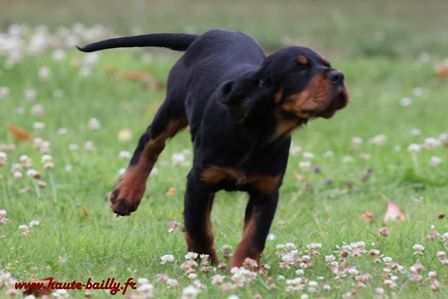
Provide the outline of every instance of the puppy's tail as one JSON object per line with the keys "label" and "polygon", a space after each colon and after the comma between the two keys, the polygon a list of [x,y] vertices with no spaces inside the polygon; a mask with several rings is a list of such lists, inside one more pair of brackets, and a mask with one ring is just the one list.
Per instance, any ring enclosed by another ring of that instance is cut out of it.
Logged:
{"label": "puppy's tail", "polygon": [[77,47],[80,51],[87,52],[92,52],[111,48],[132,47],[163,47],[178,51],[185,51],[198,37],[198,35],[190,34],[164,33],[160,33],[156,34],[152,34],[133,36],[114,38],[101,41],[90,44],[83,47]]}

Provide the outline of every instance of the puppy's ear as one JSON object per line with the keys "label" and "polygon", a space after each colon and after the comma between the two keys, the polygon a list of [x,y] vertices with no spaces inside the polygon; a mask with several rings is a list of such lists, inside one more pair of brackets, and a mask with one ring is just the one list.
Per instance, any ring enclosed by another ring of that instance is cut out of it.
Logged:
{"label": "puppy's ear", "polygon": [[254,116],[264,109],[271,100],[270,97],[272,93],[272,89],[269,80],[264,80],[258,79],[254,76],[250,76],[227,81],[222,84],[220,88],[220,95],[222,102],[229,110],[232,115],[237,121],[242,123],[246,121],[249,117]]}

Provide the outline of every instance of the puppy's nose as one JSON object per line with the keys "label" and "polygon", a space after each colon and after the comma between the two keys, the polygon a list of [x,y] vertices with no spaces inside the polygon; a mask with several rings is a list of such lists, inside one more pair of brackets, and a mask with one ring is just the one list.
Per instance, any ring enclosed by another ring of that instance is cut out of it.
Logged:
{"label": "puppy's nose", "polygon": [[341,84],[343,82],[344,78],[344,74],[336,70],[332,70],[327,73],[327,79],[333,83],[336,84]]}

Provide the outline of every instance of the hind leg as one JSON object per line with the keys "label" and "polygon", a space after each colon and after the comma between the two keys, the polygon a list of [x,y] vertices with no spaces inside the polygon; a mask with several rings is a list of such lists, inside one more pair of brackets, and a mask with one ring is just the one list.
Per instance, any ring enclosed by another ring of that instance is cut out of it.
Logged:
{"label": "hind leg", "polygon": [[177,132],[186,127],[188,123],[185,115],[182,101],[178,101],[168,98],[159,109],[153,121],[146,131],[141,137],[128,167],[126,171],[120,178],[116,184],[113,191],[109,197],[112,204],[112,209],[114,213],[123,216],[128,215],[136,210],[144,194],[147,179],[159,155],[165,147],[166,140],[174,136]]}

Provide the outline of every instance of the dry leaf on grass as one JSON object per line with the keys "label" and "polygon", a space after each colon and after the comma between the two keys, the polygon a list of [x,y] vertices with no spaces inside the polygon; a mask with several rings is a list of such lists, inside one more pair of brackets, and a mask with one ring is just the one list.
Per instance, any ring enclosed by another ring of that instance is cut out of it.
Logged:
{"label": "dry leaf on grass", "polygon": [[385,215],[384,214],[384,219],[383,219],[385,223],[395,220],[400,220],[402,221],[406,219],[406,218],[405,214],[401,211],[398,205],[392,202],[389,202],[388,204],[388,208]]}
{"label": "dry leaf on grass", "polygon": [[164,81],[159,81],[155,79],[153,75],[147,72],[136,70],[127,71],[117,70],[109,66],[106,71],[108,75],[116,79],[123,80],[127,80],[141,82],[143,83],[143,87],[146,89],[158,91],[164,90],[166,85]]}
{"label": "dry leaf on grass", "polygon": [[448,76],[448,64],[447,62],[443,62],[438,64],[437,64],[434,71],[437,77],[442,78],[447,78]]}
{"label": "dry leaf on grass", "polygon": [[31,134],[26,131],[23,129],[11,124],[7,125],[8,129],[16,140],[19,141],[26,141],[31,139]]}
{"label": "dry leaf on grass", "polygon": [[373,214],[367,211],[366,211],[361,214],[361,219],[366,222],[369,223],[373,221],[374,221],[375,218]]}
{"label": "dry leaf on grass", "polygon": [[176,195],[176,189],[172,187],[170,188],[169,188],[165,195],[168,196],[172,196]]}

